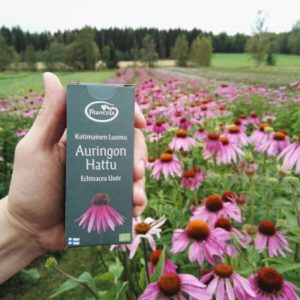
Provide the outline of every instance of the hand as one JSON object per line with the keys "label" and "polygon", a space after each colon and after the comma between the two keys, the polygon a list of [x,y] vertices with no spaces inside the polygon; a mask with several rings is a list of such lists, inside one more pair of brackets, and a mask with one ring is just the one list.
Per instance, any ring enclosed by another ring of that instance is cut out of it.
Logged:
{"label": "hand", "polygon": [[[58,78],[50,73],[44,73],[45,100],[35,121],[28,133],[16,146],[14,169],[6,206],[7,210],[6,214],[8,222],[21,236],[35,240],[43,252],[63,249],[65,244],[64,233],[64,197],[66,136],[65,132],[66,106],[66,93]],[[147,199],[144,191],[145,177],[145,164],[147,156],[147,150],[143,135],[139,129],[145,126],[145,119],[136,105],[135,120],[134,163],[134,183],[133,192],[134,216],[140,215],[146,206]]]}

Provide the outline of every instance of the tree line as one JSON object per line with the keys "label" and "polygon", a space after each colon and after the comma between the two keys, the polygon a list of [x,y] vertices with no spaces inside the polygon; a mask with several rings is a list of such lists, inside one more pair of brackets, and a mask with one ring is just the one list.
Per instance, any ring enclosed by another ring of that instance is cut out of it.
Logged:
{"label": "tree line", "polygon": [[[93,28],[87,26],[81,29],[52,32],[31,33],[23,30],[18,26],[10,28],[3,26],[0,30],[0,69],[3,70],[14,63],[26,62],[29,69],[34,69],[37,61],[42,61],[46,63],[48,68],[57,68],[60,63],[76,69],[93,69],[97,60],[101,57],[107,67],[115,67],[119,60],[141,60],[148,61],[149,49],[151,48],[153,58],[150,60],[176,58],[176,49],[175,45],[184,39],[184,43],[191,51],[187,59],[195,57],[193,42],[201,40],[209,44],[209,48],[217,53],[242,53],[249,48],[249,41],[254,38],[240,33],[231,36],[226,33],[215,34],[197,29],[190,30],[178,29],[160,30],[155,28],[125,29],[116,28],[102,29]],[[273,53],[300,54],[300,27],[298,22],[290,32],[280,33],[264,33],[264,37],[269,41],[268,51]]]}

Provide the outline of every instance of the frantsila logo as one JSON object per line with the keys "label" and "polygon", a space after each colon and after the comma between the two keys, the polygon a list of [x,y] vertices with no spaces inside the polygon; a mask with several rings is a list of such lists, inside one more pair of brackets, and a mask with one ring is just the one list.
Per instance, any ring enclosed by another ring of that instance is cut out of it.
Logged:
{"label": "frantsila logo", "polygon": [[95,122],[106,123],[104,122],[109,122],[113,120],[118,116],[119,112],[118,108],[112,104],[104,101],[95,101],[86,106],[85,111],[86,116],[91,120]]}

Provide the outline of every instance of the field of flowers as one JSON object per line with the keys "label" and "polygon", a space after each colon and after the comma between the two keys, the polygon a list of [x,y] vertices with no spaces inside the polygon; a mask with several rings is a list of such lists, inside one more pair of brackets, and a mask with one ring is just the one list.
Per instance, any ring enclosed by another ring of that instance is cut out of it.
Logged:
{"label": "field of flowers", "polygon": [[[104,265],[104,272],[84,272],[78,277],[74,277],[61,269],[57,258],[49,257],[45,268],[55,269],[68,278],[51,295],[63,299],[73,290],[72,299],[84,299],[74,292],[79,286],[83,287],[87,299],[138,299],[142,300],[171,299],[261,300],[299,299],[300,277],[300,120],[300,83],[296,82],[274,89],[264,86],[252,86],[236,83],[221,82],[213,79],[191,79],[153,70],[128,68],[120,71],[112,83],[137,83],[136,99],[146,118],[147,126],[144,131],[148,146],[147,180],[146,189],[149,201],[147,210],[141,218],[134,219],[133,242],[129,245],[98,248],[100,256],[97,264]],[[30,90],[26,96],[13,96],[7,99],[0,99],[1,137],[0,171],[1,181],[0,191],[3,196],[6,192],[12,168],[13,150],[16,142],[25,135],[44,97]]]}

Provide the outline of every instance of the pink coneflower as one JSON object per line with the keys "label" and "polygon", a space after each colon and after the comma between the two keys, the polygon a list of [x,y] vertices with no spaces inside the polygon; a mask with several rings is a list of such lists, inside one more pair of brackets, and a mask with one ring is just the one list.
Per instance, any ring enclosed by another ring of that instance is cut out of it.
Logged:
{"label": "pink coneflower", "polygon": [[270,125],[267,123],[260,123],[259,127],[253,132],[249,138],[249,140],[254,146],[264,143],[270,139],[272,135],[271,133],[267,132],[266,128],[270,128]]}
{"label": "pink coneflower", "polygon": [[258,117],[256,112],[251,112],[249,117],[248,118],[248,124],[257,125],[258,125],[260,121]]}
{"label": "pink coneflower", "polygon": [[181,175],[182,168],[182,164],[181,163],[175,154],[167,153],[163,153],[160,157],[160,159],[157,159],[154,163],[154,165],[152,171],[152,175],[155,179],[159,180],[162,172],[165,178],[166,178],[170,176]]}
{"label": "pink coneflower", "polygon": [[[245,249],[250,242],[252,240],[247,236],[244,234],[243,234],[231,225],[231,222],[226,218],[222,218],[221,216],[216,222],[214,227],[217,228],[222,228],[227,231],[231,234],[236,235],[238,239],[238,243]],[[237,256],[238,254],[238,252],[234,245],[230,244],[227,244],[225,247],[225,251],[227,255],[232,256]]]}
{"label": "pink coneflower", "polygon": [[205,205],[196,209],[191,219],[193,220],[196,219],[202,219],[207,222],[211,225],[213,226],[217,220],[218,218],[223,217],[231,218],[238,222],[242,222],[241,212],[239,208],[234,204],[229,202],[223,202],[223,200],[218,195],[214,194],[208,196],[205,201]]}
{"label": "pink coneflower", "polygon": [[241,299],[250,300],[298,300],[300,299],[297,295],[296,291],[300,291],[296,286],[289,282],[283,279],[282,275],[276,270],[269,267],[265,267],[260,269],[257,273],[249,278],[249,282],[256,295],[255,297],[251,297],[243,298]]}
{"label": "pink coneflower", "polygon": [[214,270],[205,275],[201,277],[200,282],[208,282],[207,291],[211,296],[215,295],[216,299],[224,300],[227,299],[233,300],[236,299],[245,299],[248,297],[255,297],[256,294],[248,281],[234,271],[231,265],[223,263],[219,263],[214,266]]}
{"label": "pink coneflower", "polygon": [[259,152],[265,153],[270,156],[276,156],[280,154],[284,149],[288,147],[290,143],[285,133],[281,131],[279,131],[274,133],[272,139],[269,140],[256,147],[256,150]]}
{"label": "pink coneflower", "polygon": [[195,138],[199,140],[203,140],[207,138],[207,133],[204,128],[203,129],[202,127],[198,129],[194,135]]}
{"label": "pink coneflower", "polygon": [[189,260],[193,262],[197,261],[200,266],[203,264],[204,258],[211,264],[214,265],[214,256],[218,256],[219,260],[224,253],[225,245],[226,241],[230,239],[230,234],[226,231],[220,228],[211,229],[207,223],[199,219],[194,220],[190,221],[185,229],[176,229],[173,235],[171,253],[179,253],[184,251],[188,246],[191,241],[191,244],[189,250]]}
{"label": "pink coneflower", "polygon": [[283,159],[283,168],[286,170],[290,170],[294,168],[295,166],[295,172],[296,174],[300,174],[300,134],[298,137],[298,141],[295,142],[286,147],[280,154],[278,157],[278,159]]}
{"label": "pink coneflower", "polygon": [[196,189],[200,186],[203,181],[205,177],[205,174],[200,168],[196,167],[192,168],[194,169],[182,171],[184,172],[182,174],[181,184],[182,186],[191,190],[195,190]]}
{"label": "pink coneflower", "polygon": [[236,193],[232,191],[224,191],[222,194],[222,198],[223,202],[226,202],[237,203],[237,201],[238,197]]}
{"label": "pink coneflower", "polygon": [[204,145],[204,158],[207,159],[211,157],[215,157],[220,150],[221,146],[221,142],[219,140],[219,134],[215,133],[208,133]]}
{"label": "pink coneflower", "polygon": [[201,117],[206,118],[210,118],[214,117],[214,113],[211,111],[207,105],[201,105],[200,108],[198,115]]}
{"label": "pink coneflower", "polygon": [[[150,256],[150,264],[149,271],[150,275],[154,273],[155,266],[156,266],[160,258],[162,251],[162,249],[158,249],[154,251],[153,251]],[[173,263],[170,259],[166,258],[165,260],[163,273],[176,273],[177,265]]]}
{"label": "pink coneflower", "polygon": [[21,137],[25,136],[27,132],[26,131],[25,129],[21,128],[19,128],[16,132],[17,137]]}
{"label": "pink coneflower", "polygon": [[146,165],[146,169],[151,170],[152,170],[153,167],[156,160],[156,158],[154,157],[148,157],[148,159]]}
{"label": "pink coneflower", "polygon": [[193,147],[197,144],[196,143],[195,139],[188,137],[187,131],[183,129],[180,129],[176,131],[176,137],[174,137],[169,145],[170,148],[177,151],[183,150],[184,151],[188,151]]}
{"label": "pink coneflower", "polygon": [[238,126],[234,125],[229,127],[226,133],[226,136],[234,143],[239,147],[242,147],[248,144],[248,138],[246,135]]}
{"label": "pink coneflower", "polygon": [[165,132],[169,126],[165,121],[157,121],[153,126],[153,132],[159,134],[161,134]]}
{"label": "pink coneflower", "polygon": [[185,129],[186,130],[192,126],[193,125],[192,122],[185,117],[182,117],[179,122],[179,126],[181,129]]}
{"label": "pink coneflower", "polygon": [[244,156],[244,152],[231,140],[227,137],[223,136],[219,139],[221,143],[220,149],[216,156],[216,160],[218,164],[227,164],[236,163],[237,161],[240,157]]}
{"label": "pink coneflower", "polygon": [[255,248],[260,252],[261,252],[266,248],[268,248],[269,256],[271,257],[279,255],[286,256],[284,252],[285,251],[292,252],[288,245],[288,242],[282,233],[276,229],[275,225],[270,221],[266,220],[265,220],[259,223],[257,236],[255,240]]}
{"label": "pink coneflower", "polygon": [[159,299],[166,300],[176,299],[185,300],[187,299],[185,295],[186,294],[192,297],[197,300],[209,300],[212,298],[205,289],[206,286],[195,277],[191,275],[187,274],[166,273],[161,276],[157,282],[150,283],[147,287],[143,294],[139,298],[139,300],[155,300]]}
{"label": "pink coneflower", "polygon": [[103,232],[106,232],[109,227],[113,232],[117,226],[123,224],[125,218],[115,210],[109,205],[110,198],[107,194],[103,193],[99,193],[94,195],[92,199],[92,206],[81,216],[74,221],[79,221],[79,226],[83,229],[87,228],[88,234],[95,229],[99,235]]}
{"label": "pink coneflower", "polygon": [[160,219],[156,220],[155,220],[151,218],[146,218],[143,222],[141,218],[142,217],[138,217],[133,219],[133,228],[134,226],[132,242],[129,246],[128,245],[130,252],[129,258],[132,259],[135,254],[137,250],[138,246],[143,238],[147,240],[148,240],[150,246],[152,250],[156,250],[156,244],[154,239],[153,236],[154,235],[158,238],[160,238],[161,227],[165,222],[166,221],[165,217],[161,217]]}

